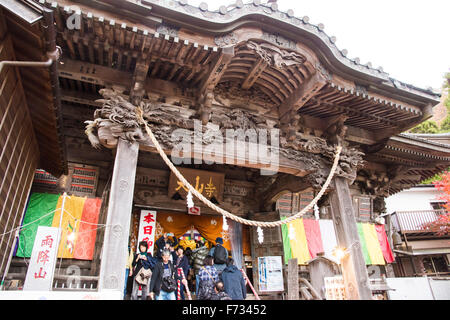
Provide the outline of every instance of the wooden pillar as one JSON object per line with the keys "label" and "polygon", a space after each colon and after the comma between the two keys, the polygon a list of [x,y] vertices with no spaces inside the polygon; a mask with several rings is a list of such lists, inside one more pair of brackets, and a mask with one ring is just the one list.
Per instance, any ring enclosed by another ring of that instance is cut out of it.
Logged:
{"label": "wooden pillar", "polygon": [[139,146],[138,142],[129,142],[119,138],[113,171],[107,217],[101,260],[99,286],[99,291],[117,291],[118,297],[122,298],[125,281],[125,268],[128,255],[128,244],[130,225],[136,171],[138,156]]}
{"label": "wooden pillar", "polygon": [[349,250],[349,253],[341,262],[343,277],[346,288],[347,299],[352,300],[372,300],[372,296],[369,284],[369,280],[358,233],[355,215],[347,179],[341,177],[337,177],[333,179],[334,190],[331,196],[331,203],[333,219],[337,236],[338,245]]}
{"label": "wooden pillar", "polygon": [[293,258],[295,259],[289,259],[288,262],[288,277],[287,281],[288,293],[288,300],[299,300],[299,281],[298,266],[298,262],[297,258]]}

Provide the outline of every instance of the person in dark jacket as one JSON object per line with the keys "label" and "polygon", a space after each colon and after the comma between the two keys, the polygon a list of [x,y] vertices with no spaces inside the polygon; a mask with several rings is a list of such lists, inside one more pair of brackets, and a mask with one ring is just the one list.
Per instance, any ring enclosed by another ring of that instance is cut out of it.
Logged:
{"label": "person in dark jacket", "polygon": [[[226,258],[227,260],[229,254],[227,249],[223,246],[223,238],[219,237],[217,237],[215,243],[216,241],[216,245],[210,249],[209,254],[210,257],[211,255],[214,259],[214,266],[216,269],[219,275],[219,277],[224,269],[225,269],[226,265]],[[221,258],[223,262],[224,263],[220,263],[217,259],[217,252],[220,252],[218,251],[222,251],[223,255]]]}
{"label": "person in dark jacket", "polygon": [[232,300],[228,294],[224,291],[224,284],[222,281],[219,281],[215,284],[214,288],[214,292],[211,297],[211,300]]}
{"label": "person in dark jacket", "polygon": [[[163,250],[165,250],[174,251],[169,249],[172,247],[176,247],[177,243],[178,245],[178,241],[175,236],[171,233],[164,233],[155,243],[157,247],[157,251],[156,256],[161,262],[162,259],[161,254]],[[169,236],[173,236],[173,240],[170,239]]]}
{"label": "person in dark jacket", "polygon": [[139,284],[136,280],[136,277],[141,269],[141,268],[154,270],[153,269],[155,265],[156,259],[152,257],[151,253],[148,253],[148,245],[146,241],[141,241],[139,244],[139,248],[140,252],[134,255],[132,263],[132,274],[134,275],[133,280],[133,285],[131,297],[132,300],[137,300],[137,295],[140,285],[141,285],[142,292],[141,299],[146,300],[148,295],[149,289],[148,285]]}
{"label": "person in dark jacket", "polygon": [[[178,268],[182,268],[185,277],[187,280],[187,276],[189,273],[190,267],[188,258],[184,254],[184,248],[180,246],[179,246],[176,251],[176,256],[174,256],[174,264],[176,272],[176,278],[181,281],[183,279],[182,275],[178,275]],[[185,288],[183,283],[181,283],[180,286],[180,290],[181,300],[185,300],[184,292],[184,288]],[[178,295],[178,288],[177,290],[177,297]]]}
{"label": "person in dark jacket", "polygon": [[[156,300],[176,300],[175,292],[176,288],[170,291],[164,288],[163,282],[163,278],[169,277],[176,280],[175,269],[172,263],[169,259],[171,255],[170,250],[164,250],[161,254],[162,261],[158,261],[155,266],[153,272],[150,283],[149,289],[152,299],[156,293]],[[182,280],[183,284],[186,285],[188,281]]]}
{"label": "person in dark jacket", "polygon": [[225,292],[230,296],[232,300],[244,300],[246,297],[246,284],[243,276],[241,271],[234,265],[234,261],[231,257],[227,259],[226,267],[221,274],[222,280],[224,284]]}

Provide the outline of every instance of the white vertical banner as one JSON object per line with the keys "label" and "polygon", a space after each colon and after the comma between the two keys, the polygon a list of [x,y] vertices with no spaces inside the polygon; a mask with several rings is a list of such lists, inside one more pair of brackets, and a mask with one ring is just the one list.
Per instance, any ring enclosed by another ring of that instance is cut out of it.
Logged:
{"label": "white vertical banner", "polygon": [[56,256],[58,247],[58,243],[60,228],[52,227],[39,226],[37,231],[29,264],[23,289],[26,290],[49,291],[51,290],[52,286],[53,273],[55,268]]}
{"label": "white vertical banner", "polygon": [[156,227],[156,218],[157,212],[149,210],[141,210],[140,220],[139,225],[139,229],[137,246],[136,251],[138,254],[139,250],[139,242],[146,241],[148,245],[148,250],[153,256],[153,251],[155,239]]}
{"label": "white vertical banner", "polygon": [[320,219],[319,222],[320,231],[323,245],[324,252],[327,257],[332,257],[333,250],[337,247],[337,241],[336,234],[333,222],[334,221],[330,220]]}

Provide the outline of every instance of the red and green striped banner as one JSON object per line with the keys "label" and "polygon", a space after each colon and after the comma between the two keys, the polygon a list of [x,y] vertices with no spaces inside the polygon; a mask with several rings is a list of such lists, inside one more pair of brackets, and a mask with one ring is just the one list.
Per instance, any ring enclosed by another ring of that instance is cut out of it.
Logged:
{"label": "red and green striped banner", "polygon": [[[298,264],[305,265],[310,260],[316,257],[318,253],[323,252],[328,256],[332,256],[332,250],[337,244],[335,232],[331,220],[297,219],[281,226],[284,251],[285,263],[292,258],[298,258]],[[365,261],[367,265],[385,265],[385,263],[392,263],[394,259],[391,249],[389,245],[384,227],[368,223],[357,223],[357,227],[362,250]]]}
{"label": "red and green striped banner", "polygon": [[20,233],[18,247],[16,252],[16,256],[21,257],[30,257],[35,239],[38,226],[59,227],[61,222],[62,233],[58,253],[58,258],[68,258],[84,260],[91,260],[93,255],[97,230],[97,226],[101,203],[101,198],[90,198],[73,196],[67,196],[64,205],[64,211],[61,220],[61,212],[63,200],[63,196],[59,194],[37,193],[31,193],[30,200],[22,224],[23,227]]}

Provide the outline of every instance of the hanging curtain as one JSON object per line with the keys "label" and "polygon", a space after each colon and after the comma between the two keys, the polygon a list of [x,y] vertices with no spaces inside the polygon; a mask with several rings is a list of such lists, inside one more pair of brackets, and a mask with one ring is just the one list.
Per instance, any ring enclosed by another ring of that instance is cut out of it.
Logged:
{"label": "hanging curtain", "polygon": [[311,258],[315,258],[318,252],[319,253],[324,252],[321,235],[320,229],[319,222],[318,220],[308,219],[304,219],[303,222],[309,251]]}
{"label": "hanging curtain", "polygon": [[386,262],[387,263],[391,263],[394,261],[394,257],[389,243],[387,237],[384,225],[375,225],[375,227],[383,255]]}
{"label": "hanging curtain", "polygon": [[243,266],[243,248],[242,241],[243,237],[242,228],[242,224],[232,220],[229,220],[228,224],[229,224],[230,233],[231,239],[230,238],[231,246],[231,254],[234,260],[235,264],[238,269],[241,269]]}
{"label": "hanging curtain", "polygon": [[221,216],[213,216],[207,215],[201,216],[197,216],[179,213],[157,212],[157,220],[165,232],[174,232],[175,237],[179,238],[185,234],[193,226],[205,239],[214,244],[217,237],[222,237],[224,241],[223,245],[227,250],[231,250],[231,247],[229,237],[222,229],[222,225],[223,221]]}
{"label": "hanging curtain", "polygon": [[[92,260],[94,251],[97,231],[97,225],[102,199],[100,198],[94,198],[78,197],[73,195],[66,197],[65,208],[61,222],[62,233],[58,253],[58,258],[69,258],[87,260]],[[63,196],[59,194],[37,193],[31,193],[30,200],[22,224],[26,226],[20,232],[18,248],[15,255],[19,257],[30,257],[35,239],[38,226],[59,227],[61,214],[61,209]],[[32,225],[28,223],[35,221]],[[73,237],[69,236],[73,233]]]}
{"label": "hanging curtain", "polygon": [[373,265],[385,265],[385,263],[383,255],[375,226],[372,224],[367,223],[363,223],[363,227],[364,235],[366,242],[366,246],[367,246],[372,266]]}

